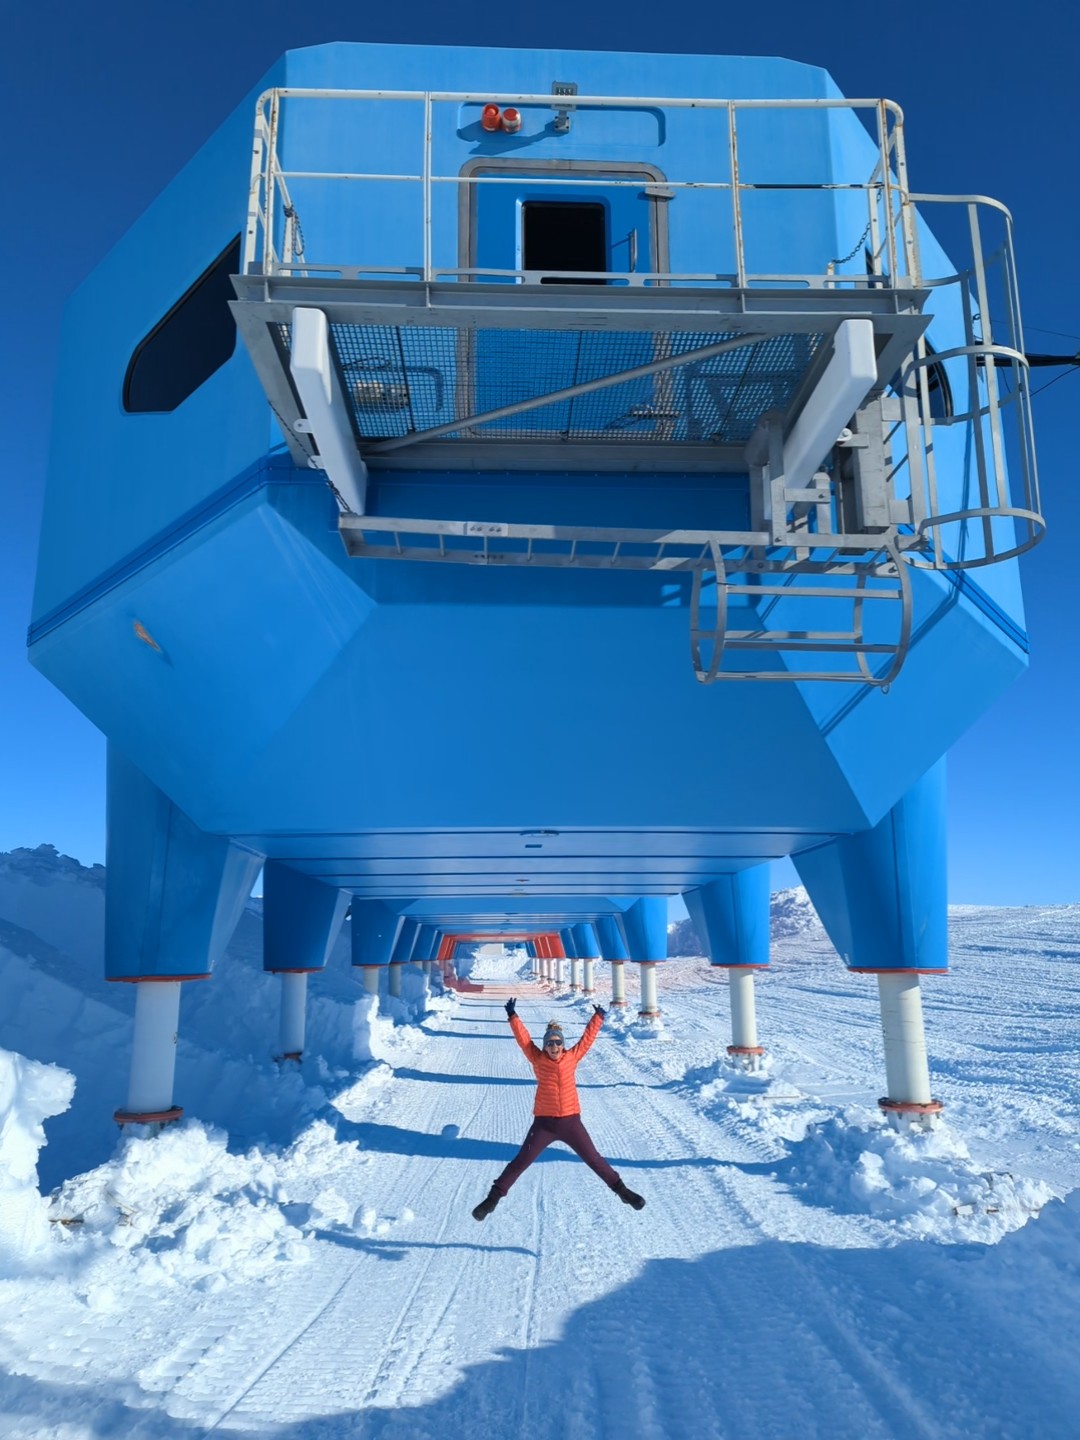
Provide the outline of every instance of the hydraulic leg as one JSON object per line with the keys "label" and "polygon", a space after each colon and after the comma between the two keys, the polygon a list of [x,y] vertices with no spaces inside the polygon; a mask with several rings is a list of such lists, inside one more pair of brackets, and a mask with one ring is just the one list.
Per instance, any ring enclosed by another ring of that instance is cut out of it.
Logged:
{"label": "hydraulic leg", "polygon": [[639,1018],[646,1019],[654,1019],[660,1016],[657,991],[656,962],[652,961],[644,961],[639,964],[641,983],[641,1000],[639,1012]]}
{"label": "hydraulic leg", "polygon": [[612,960],[611,965],[611,979],[612,991],[611,1004],[614,1009],[626,1008],[625,971],[625,962],[621,960]]}
{"label": "hydraulic leg", "polygon": [[136,982],[136,1003],[130,1076],[126,1108],[115,1112],[116,1123],[164,1123],[181,1117],[182,1109],[173,1102],[179,1007],[181,985],[179,981],[143,980]]}

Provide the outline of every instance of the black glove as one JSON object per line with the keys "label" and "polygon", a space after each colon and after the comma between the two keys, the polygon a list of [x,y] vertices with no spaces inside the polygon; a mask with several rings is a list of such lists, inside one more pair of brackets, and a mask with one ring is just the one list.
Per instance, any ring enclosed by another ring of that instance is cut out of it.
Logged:
{"label": "black glove", "polygon": [[603,1020],[606,1016],[606,1011],[599,1005],[594,1005],[594,1014],[599,1016]]}
{"label": "black glove", "polygon": [[516,999],[512,997],[506,1003],[504,1007],[508,1018],[513,1017],[516,1013]]}

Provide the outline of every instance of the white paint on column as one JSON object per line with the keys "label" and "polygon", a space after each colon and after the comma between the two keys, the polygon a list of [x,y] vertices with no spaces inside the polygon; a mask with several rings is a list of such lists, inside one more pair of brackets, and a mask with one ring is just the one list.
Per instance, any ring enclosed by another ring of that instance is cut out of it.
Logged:
{"label": "white paint on column", "polygon": [[388,968],[388,995],[395,997],[400,997],[401,993],[401,975],[402,967],[401,963],[391,963]]}
{"label": "white paint on column", "polygon": [[729,967],[729,982],[732,1040],[732,1045],[739,1048],[752,1049],[758,1046],[756,1019],[754,979],[754,969],[742,967]]}
{"label": "white paint on column", "polygon": [[612,1006],[616,1008],[626,1007],[625,977],[625,966],[623,961],[611,961]]}
{"label": "white paint on column", "polygon": [[586,957],[583,962],[583,993],[587,995],[595,994],[594,960]]}
{"label": "white paint on column", "polygon": [[179,1006],[181,985],[179,981],[138,981],[136,985],[136,1005],[127,1110],[131,1114],[154,1113],[169,1110],[173,1105],[173,1099]]}
{"label": "white paint on column", "polygon": [[571,976],[570,981],[570,986],[571,990],[578,990],[581,986],[581,963],[579,959],[575,958],[571,958],[570,965]]}
{"label": "white paint on column", "polygon": [[303,1052],[305,1041],[307,986],[309,976],[305,973],[281,973],[281,999],[279,1045],[279,1056],[299,1055]]}
{"label": "white paint on column", "polygon": [[556,987],[562,987],[564,984],[564,962],[562,958],[556,957],[554,964],[555,973],[554,980]]}
{"label": "white paint on column", "polygon": [[656,962],[640,962],[641,1001],[639,1015],[647,1017],[651,1017],[659,1014],[659,1008],[657,996]]}
{"label": "white paint on column", "polygon": [[380,967],[366,965],[362,967],[362,983],[364,992],[378,996],[380,987]]}
{"label": "white paint on column", "polygon": [[911,972],[879,973],[878,981],[885,1054],[887,1099],[916,1104],[929,1104],[931,1097],[919,977]]}

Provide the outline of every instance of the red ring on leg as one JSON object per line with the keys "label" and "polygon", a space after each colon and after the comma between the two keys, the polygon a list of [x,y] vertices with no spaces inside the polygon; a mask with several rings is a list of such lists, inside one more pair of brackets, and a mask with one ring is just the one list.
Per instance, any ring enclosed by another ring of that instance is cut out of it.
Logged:
{"label": "red ring on leg", "polygon": [[179,1119],[183,1113],[182,1107],[174,1106],[166,1110],[146,1112],[131,1112],[118,1109],[114,1112],[114,1121],[121,1127],[128,1124],[165,1124]]}
{"label": "red ring on leg", "polygon": [[928,1102],[911,1102],[894,1100],[887,1097],[881,1097],[878,1101],[879,1108],[889,1113],[926,1114],[936,1114],[943,1111],[943,1102],[936,1100],[932,1100]]}

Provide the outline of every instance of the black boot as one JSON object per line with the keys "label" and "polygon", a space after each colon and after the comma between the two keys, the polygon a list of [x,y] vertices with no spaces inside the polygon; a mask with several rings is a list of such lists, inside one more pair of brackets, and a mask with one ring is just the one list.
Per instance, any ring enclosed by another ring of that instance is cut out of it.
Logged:
{"label": "black boot", "polygon": [[486,1198],[472,1210],[473,1218],[478,1221],[484,1221],[494,1210],[503,1197],[493,1185]]}
{"label": "black boot", "polygon": [[619,1184],[615,1188],[615,1192],[622,1202],[629,1205],[636,1210],[640,1210],[644,1208],[646,1202],[644,1198],[638,1194],[632,1191],[620,1180]]}

